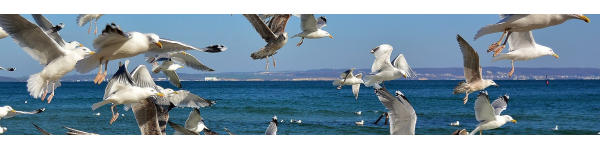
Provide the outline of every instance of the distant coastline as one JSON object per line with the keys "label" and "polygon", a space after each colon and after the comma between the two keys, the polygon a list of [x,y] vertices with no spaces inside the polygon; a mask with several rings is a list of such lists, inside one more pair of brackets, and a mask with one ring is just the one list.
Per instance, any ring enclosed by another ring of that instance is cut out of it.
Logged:
{"label": "distant coastline", "polygon": [[[203,73],[195,74],[179,73],[180,81],[271,81],[331,81],[340,78],[340,74],[348,69],[315,69],[317,70],[295,71],[271,71],[249,72],[234,72],[212,73]],[[596,68],[515,68],[516,71],[513,76],[509,78],[507,74],[510,68],[496,67],[483,67],[483,77],[488,79],[501,80],[600,80],[600,69]],[[418,78],[397,79],[400,80],[464,80],[463,75],[463,68],[412,68],[417,74]],[[60,82],[90,82],[94,80],[95,75],[87,74],[85,75],[68,75],[62,78]],[[0,82],[27,82],[27,76],[17,78],[0,76]],[[162,74],[152,74],[155,81],[167,81],[166,77]],[[355,69],[354,74],[362,73],[364,75],[370,75],[370,69]]]}

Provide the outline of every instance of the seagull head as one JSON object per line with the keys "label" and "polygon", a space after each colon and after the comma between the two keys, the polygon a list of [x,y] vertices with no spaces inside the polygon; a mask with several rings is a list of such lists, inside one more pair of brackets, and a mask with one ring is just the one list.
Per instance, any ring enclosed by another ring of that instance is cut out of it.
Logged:
{"label": "seagull head", "polygon": [[503,115],[506,121],[506,122],[510,122],[508,121],[515,123],[516,123],[518,122],[511,117],[512,116],[507,115]]}
{"label": "seagull head", "polygon": [[10,106],[2,106],[9,111],[13,112],[13,113],[17,112]]}
{"label": "seagull head", "polygon": [[492,80],[487,80],[488,84],[488,85],[492,86],[491,85],[498,87],[500,86],[497,84]]}
{"label": "seagull head", "polygon": [[552,49],[550,49],[546,52],[548,52],[548,55],[552,55],[554,57],[558,59],[559,57],[559,55],[555,54]]}
{"label": "seagull head", "polygon": [[92,51],[88,48],[86,47],[85,47],[79,47],[74,50],[79,51],[84,55],[92,55],[96,53]]}
{"label": "seagull head", "polygon": [[572,14],[572,15],[575,19],[579,19],[585,21],[587,23],[591,22],[590,21],[589,18],[582,14]]}
{"label": "seagull head", "polygon": [[159,40],[160,39],[158,35],[151,33],[145,35],[147,36],[150,43],[153,43],[157,46],[162,49],[163,46],[162,45]]}

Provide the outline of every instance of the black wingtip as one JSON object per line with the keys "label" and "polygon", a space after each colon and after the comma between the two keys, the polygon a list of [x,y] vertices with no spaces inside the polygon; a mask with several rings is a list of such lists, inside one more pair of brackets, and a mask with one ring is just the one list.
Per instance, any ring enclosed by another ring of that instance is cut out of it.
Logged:
{"label": "black wingtip", "polygon": [[[324,16],[319,17],[325,22],[327,22],[326,17]],[[334,17],[334,19],[335,19],[335,18]]]}
{"label": "black wingtip", "polygon": [[40,113],[45,111],[45,108],[42,108],[35,110],[36,115],[38,113]]}
{"label": "black wingtip", "polygon": [[9,68],[8,71],[15,71],[17,69],[15,68]]}
{"label": "black wingtip", "polygon": [[216,53],[224,51],[228,49],[226,46],[222,45],[218,45],[220,44],[216,45],[213,45],[205,47],[205,51],[204,52]]}

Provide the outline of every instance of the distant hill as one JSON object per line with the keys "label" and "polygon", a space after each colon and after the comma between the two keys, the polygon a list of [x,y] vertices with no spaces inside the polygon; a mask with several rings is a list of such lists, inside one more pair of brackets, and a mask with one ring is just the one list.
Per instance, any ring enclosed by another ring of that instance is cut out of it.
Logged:
{"label": "distant hill", "polygon": [[[296,71],[271,71],[249,72],[234,72],[212,73],[201,73],[195,74],[179,73],[180,79],[190,81],[204,81],[205,77],[215,77],[223,81],[275,81],[320,80],[333,80],[339,78],[340,74],[348,69],[314,69],[316,70]],[[511,68],[491,67],[482,67],[484,78],[499,80],[545,80],[547,75],[549,80],[560,79],[600,79],[600,69],[596,68],[521,68],[519,67],[515,68],[515,72],[510,79],[507,75]],[[413,68],[419,78],[409,79],[407,80],[464,80],[463,76],[464,74],[463,68]],[[93,81],[95,74],[90,74],[86,75],[69,75],[62,78],[62,81],[71,81],[78,82]],[[0,77],[0,82],[26,82],[28,77],[15,78],[7,77]],[[364,76],[370,74],[370,69],[355,69],[354,74],[363,73]],[[151,75],[156,80],[166,80],[166,76],[161,73]],[[111,78],[111,73],[108,74],[107,80]]]}

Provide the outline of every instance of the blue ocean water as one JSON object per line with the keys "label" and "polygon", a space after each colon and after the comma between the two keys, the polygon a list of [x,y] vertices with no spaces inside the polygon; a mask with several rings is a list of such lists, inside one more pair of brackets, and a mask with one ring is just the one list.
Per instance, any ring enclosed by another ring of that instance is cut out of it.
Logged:
{"label": "blue ocean water", "polygon": [[[206,125],[212,130],[225,135],[224,127],[239,135],[263,135],[273,115],[285,121],[279,123],[278,135],[389,135],[389,125],[384,125],[383,119],[377,124],[373,123],[387,110],[379,101],[372,88],[362,86],[357,100],[353,97],[350,86],[345,86],[339,91],[328,81],[226,82],[202,82],[186,81],[182,83],[184,89],[208,99],[218,101],[214,106],[199,109]],[[598,134],[600,126],[600,81],[592,80],[552,80],[548,86],[545,81],[521,80],[501,80],[496,82],[501,86],[486,88],[492,100],[501,95],[507,94],[511,97],[507,109],[501,113],[511,115],[518,123],[508,123],[497,129],[483,131],[487,135],[587,135]],[[30,96],[26,89],[26,83],[21,82],[0,83],[0,106],[9,105],[19,111],[29,111],[44,107],[47,111],[34,115],[22,115],[0,120],[0,125],[9,129],[4,135],[40,135],[31,122],[53,134],[64,135],[66,131],[63,126],[105,135],[138,135],[140,132],[132,112],[123,110],[123,106],[118,106],[119,112],[126,115],[119,117],[112,125],[108,124],[111,118],[110,103],[93,111],[91,105],[102,100],[106,83],[96,85],[90,82],[64,82],[56,91],[56,95],[50,104]],[[478,92],[470,94],[468,103],[464,106],[462,100],[464,94],[452,95],[452,89],[460,81],[421,81],[398,80],[385,82],[386,88],[391,92],[399,90],[410,100],[417,114],[416,135],[447,135],[458,129],[473,130],[477,123],[473,107]],[[183,125],[192,108],[175,108],[170,113],[170,121]],[[167,82],[156,83],[167,88],[175,88]],[[302,120],[302,124],[290,123],[290,119]],[[364,126],[358,126],[353,123],[364,119]],[[456,127],[448,124],[460,120],[460,126]],[[171,134],[175,131],[167,125],[167,133]],[[559,125],[559,131],[551,130],[555,125]],[[355,111],[362,111],[362,115],[355,115]],[[99,112],[100,116],[92,115]]]}

